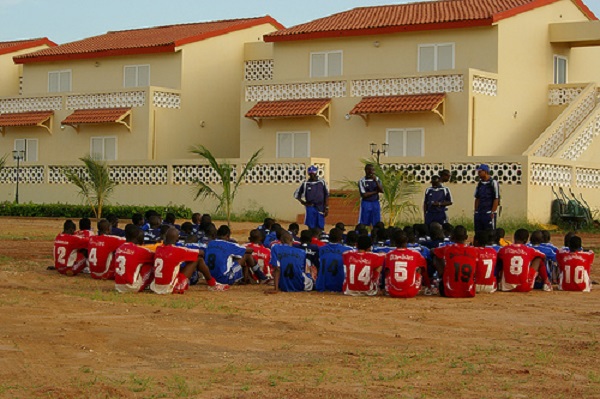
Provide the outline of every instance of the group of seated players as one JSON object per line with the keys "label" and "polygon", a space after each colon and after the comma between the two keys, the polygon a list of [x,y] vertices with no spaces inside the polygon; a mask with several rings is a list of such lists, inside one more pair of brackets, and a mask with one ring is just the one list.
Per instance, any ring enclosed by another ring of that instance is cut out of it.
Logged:
{"label": "group of seated players", "polygon": [[504,240],[504,230],[476,232],[471,245],[465,227],[437,224],[408,226],[402,229],[377,225],[370,231],[360,224],[346,234],[346,227],[340,222],[326,234],[318,230],[300,230],[295,222],[286,229],[269,217],[256,229],[250,231],[247,244],[241,245],[233,240],[228,226],[215,227],[209,214],[193,214],[192,221],[177,225],[173,214],[167,214],[164,220],[153,210],[144,215],[136,214],[124,230],[118,229],[118,219],[113,216],[100,220],[94,234],[89,218],[79,220],[79,231],[72,220],[65,221],[63,232],[56,237],[54,245],[55,268],[60,273],[71,276],[87,271],[95,279],[114,280],[118,292],[138,292],[149,290],[159,294],[183,293],[203,277],[210,291],[226,291],[234,284],[262,283],[274,286],[266,293],[310,291],[332,291],[354,296],[386,294],[392,297],[411,298],[419,294],[461,298],[473,297],[478,293],[491,293],[497,291],[529,292],[535,288],[552,292],[554,284],[563,291],[591,291],[590,274],[595,253],[583,249],[580,237],[571,232],[565,235],[563,249],[551,245],[548,231],[535,231],[531,234],[525,229],[518,229],[514,235],[514,243]]}

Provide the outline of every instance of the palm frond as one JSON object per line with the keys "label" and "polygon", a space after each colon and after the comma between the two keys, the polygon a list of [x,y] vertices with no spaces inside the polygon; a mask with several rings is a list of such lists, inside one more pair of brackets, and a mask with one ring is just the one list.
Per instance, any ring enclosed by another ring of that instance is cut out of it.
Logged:
{"label": "palm frond", "polygon": [[246,176],[258,163],[261,157],[263,152],[263,147],[254,153],[247,162],[244,167],[242,171],[238,177],[234,186],[234,192],[233,190],[234,197],[237,189],[241,182],[243,182]]}

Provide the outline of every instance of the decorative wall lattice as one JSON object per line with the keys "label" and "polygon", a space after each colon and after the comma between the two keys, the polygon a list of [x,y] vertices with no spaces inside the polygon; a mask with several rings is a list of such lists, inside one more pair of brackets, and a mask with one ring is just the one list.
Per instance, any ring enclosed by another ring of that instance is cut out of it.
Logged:
{"label": "decorative wall lattice", "polygon": [[346,81],[336,81],[334,82],[323,82],[288,84],[258,85],[246,86],[245,93],[245,101],[253,102],[258,101],[272,101],[294,99],[338,98],[346,96]]}
{"label": "decorative wall lattice", "polygon": [[588,125],[581,129],[579,129],[579,135],[571,144],[568,149],[563,152],[560,157],[567,160],[576,161],[587,149],[591,144],[596,136],[600,135],[600,115],[596,115],[596,117],[592,119]]}
{"label": "decorative wall lattice", "polygon": [[258,60],[246,61],[244,69],[245,80],[248,81],[273,80],[273,70],[274,62],[271,58],[266,60]]}
{"label": "decorative wall lattice", "polygon": [[66,105],[66,109],[86,109],[109,108],[140,107],[145,106],[146,94],[144,91],[132,91],[130,92],[96,93],[94,94],[72,95],[67,95]]}
{"label": "decorative wall lattice", "polygon": [[[173,167],[173,184],[192,184],[196,181],[200,181],[209,184],[216,184],[221,182],[221,180],[217,173],[208,165],[177,165]],[[234,182],[237,178],[238,172],[236,166],[232,165],[233,169],[231,178]]]}
{"label": "decorative wall lattice", "polygon": [[112,179],[119,184],[144,185],[163,185],[168,183],[168,167],[165,165],[155,165],[143,166],[137,165],[135,166],[110,166],[109,170],[109,174]]}
{"label": "decorative wall lattice", "polygon": [[374,79],[356,80],[352,80],[352,85],[351,96],[355,97],[376,96],[385,96],[434,93],[463,92],[464,88],[464,82],[463,75],[444,75],[440,76],[429,76],[405,78]]}
{"label": "decorative wall lattice", "polygon": [[600,169],[580,168],[576,168],[576,183],[577,187],[584,188],[600,188]]}
{"label": "decorative wall lattice", "polygon": [[[490,173],[492,177],[502,184],[522,184],[522,165],[519,163],[489,163]],[[450,170],[454,180],[455,179],[456,183],[477,183],[478,179],[477,167],[480,163],[453,163]]]}
{"label": "decorative wall lattice", "polygon": [[584,85],[580,87],[556,88],[550,89],[548,94],[549,100],[549,105],[558,106],[570,103],[582,93],[585,88]]}
{"label": "decorative wall lattice", "polygon": [[533,163],[530,168],[530,184],[536,185],[569,187],[571,185],[572,175],[572,168],[568,166]]}
{"label": "decorative wall lattice", "polygon": [[[19,183],[40,184],[44,183],[44,166],[19,166]],[[0,170],[0,183],[17,183],[17,166],[14,167],[5,167]]]}
{"label": "decorative wall lattice", "polygon": [[585,97],[565,119],[559,124],[555,128],[534,153],[533,156],[547,157],[551,157],[565,141],[589,115],[596,106],[596,98],[595,91],[590,91]]}
{"label": "decorative wall lattice", "polygon": [[153,106],[159,108],[180,109],[181,105],[181,97],[179,93],[168,92],[158,91],[154,91],[153,96]]}
{"label": "decorative wall lattice", "polygon": [[[246,176],[244,182],[250,184],[299,183],[303,181],[307,178],[306,170],[307,168],[305,164],[301,163],[265,163],[256,165]],[[315,164],[319,168],[318,175],[319,178],[324,178],[325,174],[325,164]]]}
{"label": "decorative wall lattice", "polygon": [[444,169],[444,165],[440,163],[432,164],[410,164],[392,163],[387,164],[382,164],[382,168],[385,170],[391,168],[405,172],[407,174],[412,174],[417,182],[422,183],[427,183],[430,181],[430,177],[434,175],[438,175]]}
{"label": "decorative wall lattice", "polygon": [[62,96],[50,96],[48,97],[38,97],[16,98],[0,99],[0,113],[16,113],[34,111],[62,110]]}
{"label": "decorative wall lattice", "polygon": [[486,78],[478,76],[474,76],[473,81],[473,92],[476,94],[481,94],[489,96],[497,96],[498,92],[498,83],[497,79]]}
{"label": "decorative wall lattice", "polygon": [[65,170],[69,170],[78,174],[85,179],[89,178],[83,166],[71,166],[67,167],[63,166],[48,166],[48,180],[50,184],[69,184],[63,172]]}

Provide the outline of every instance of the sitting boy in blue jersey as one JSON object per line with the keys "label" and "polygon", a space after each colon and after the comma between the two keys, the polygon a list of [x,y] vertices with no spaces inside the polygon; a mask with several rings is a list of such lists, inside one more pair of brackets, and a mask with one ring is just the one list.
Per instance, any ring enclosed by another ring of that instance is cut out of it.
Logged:
{"label": "sitting boy in blue jersey", "polygon": [[222,224],[217,231],[216,239],[208,242],[205,252],[205,262],[208,267],[211,274],[219,283],[230,285],[242,281],[246,283],[250,282],[249,268],[253,271],[260,281],[265,282],[269,280],[260,269],[251,256],[253,250],[237,244],[230,241],[230,230],[228,226]]}
{"label": "sitting boy in blue jersey", "polygon": [[345,275],[342,254],[347,251],[352,250],[354,248],[342,244],[343,231],[337,228],[332,228],[329,234],[329,243],[319,249],[319,259],[320,265],[315,287],[316,291],[325,291],[342,292]]}
{"label": "sitting boy in blue jersey", "polygon": [[305,273],[306,263],[306,253],[303,249],[292,247],[293,241],[291,235],[285,230],[281,235],[281,244],[274,245],[271,249],[271,258],[270,263],[274,268],[274,290],[267,293],[277,293],[279,290],[289,292],[312,291],[314,284],[313,280]]}

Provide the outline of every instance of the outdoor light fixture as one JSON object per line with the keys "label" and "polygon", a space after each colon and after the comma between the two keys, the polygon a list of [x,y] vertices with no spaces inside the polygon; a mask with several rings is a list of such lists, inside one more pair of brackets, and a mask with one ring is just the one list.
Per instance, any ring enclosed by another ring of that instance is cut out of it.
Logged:
{"label": "outdoor light fixture", "polygon": [[24,159],[25,155],[25,151],[23,150],[14,150],[12,151],[13,157],[13,161],[14,159],[17,163],[16,176],[16,188],[15,203],[19,205],[19,179],[20,165],[20,161]]}
{"label": "outdoor light fixture", "polygon": [[379,149],[377,144],[373,143],[370,143],[370,149],[371,155],[372,155],[376,157],[377,164],[381,163],[380,162],[380,156],[383,155],[387,155],[388,147],[389,149],[389,144],[384,142],[381,146],[381,150]]}

